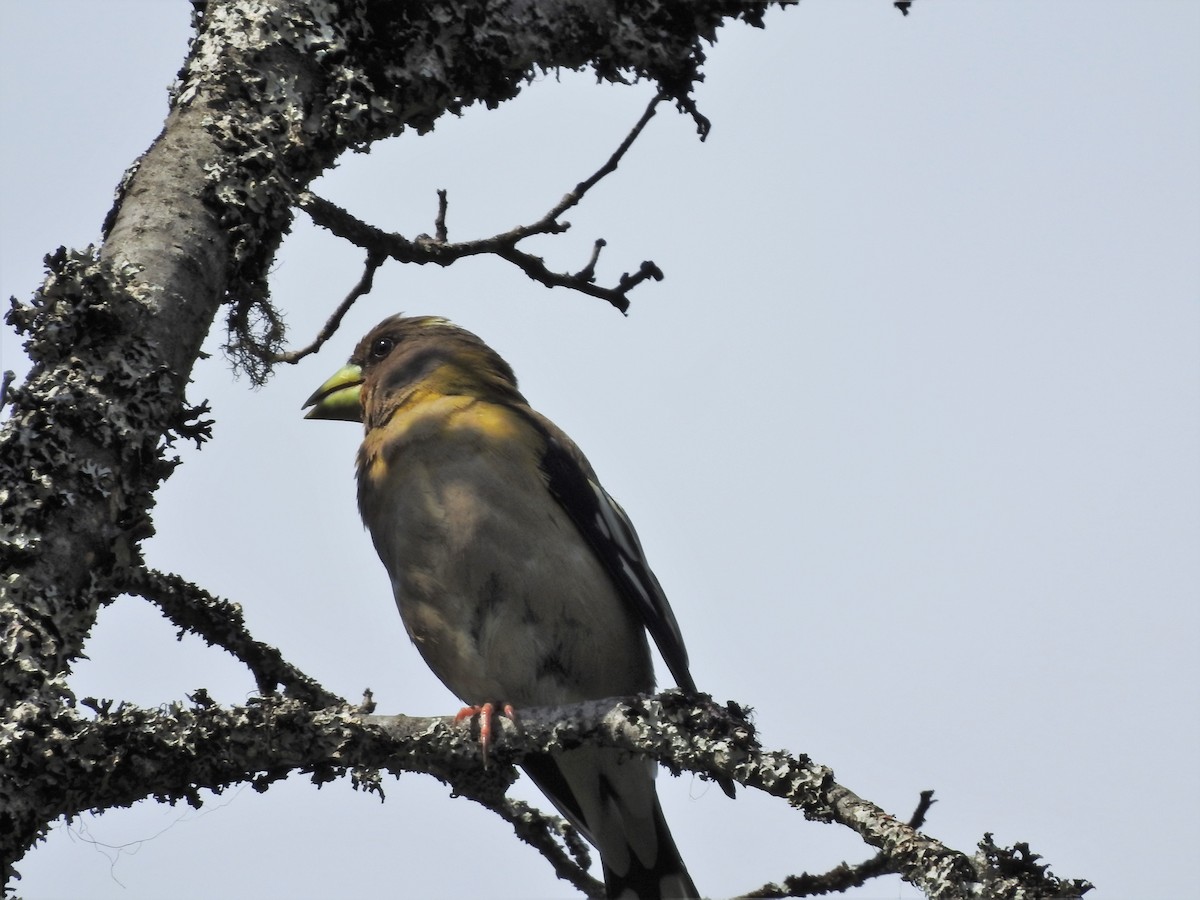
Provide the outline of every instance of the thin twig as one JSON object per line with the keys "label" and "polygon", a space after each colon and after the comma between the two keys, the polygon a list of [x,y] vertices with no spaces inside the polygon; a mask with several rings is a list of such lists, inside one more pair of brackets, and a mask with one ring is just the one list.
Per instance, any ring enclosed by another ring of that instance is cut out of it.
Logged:
{"label": "thin twig", "polygon": [[917,807],[914,811],[908,823],[911,828],[918,831],[924,824],[926,815],[931,807],[935,802],[933,790],[923,790],[920,794],[920,799]]}
{"label": "thin twig", "polygon": [[447,196],[448,196],[446,189],[439,189],[437,193],[439,200],[438,212],[435,221],[435,239],[439,242],[444,244],[448,242],[448,233],[446,223],[446,218],[448,206]]}
{"label": "thin twig", "polygon": [[602,238],[598,238],[594,243],[593,251],[588,263],[580,271],[576,273],[574,277],[588,281],[594,280],[595,274],[595,268],[598,261],[601,250],[606,246],[607,242]]}
{"label": "thin twig", "polygon": [[[533,235],[564,233],[571,224],[560,219],[562,215],[580,203],[590,190],[606,176],[614,171],[655,113],[657,105],[667,98],[660,93],[651,102],[623,141],[599,169],[564,195],[547,213],[533,223],[517,226],[507,232],[476,240],[454,243],[447,241],[446,219],[448,203],[445,190],[438,190],[439,204],[433,237],[422,235],[412,239],[384,231],[359,219],[340,207],[309,192],[297,196],[297,204],[308,213],[313,222],[365,249],[370,253],[408,263],[448,266],[465,257],[486,254],[496,255],[516,265],[531,278],[549,287],[565,287],[605,300],[623,313],[629,308],[628,292],[647,279],[661,280],[664,273],[652,262],[644,262],[634,274],[623,274],[616,287],[602,287],[595,284],[595,268],[603,241],[596,241],[589,263],[576,274],[553,272],[542,259],[517,248],[519,242]],[[290,361],[291,354],[279,354],[279,360]]]}
{"label": "thin twig", "polygon": [[650,102],[642,115],[622,142],[606,162],[586,180],[577,184],[574,190],[566,194],[560,201],[541,221],[555,221],[564,213],[578,204],[592,187],[609,174],[616,170],[621,160],[656,113],[658,105],[667,98],[665,94],[659,93]]}
{"label": "thin twig", "polygon": [[[622,273],[617,289],[605,288],[593,284],[587,277],[553,272],[545,264],[542,258],[513,249],[503,248],[494,251],[495,255],[512,263],[522,270],[532,279],[548,287],[569,287],[584,294],[607,300],[624,313],[629,307],[625,294],[639,283],[648,279],[659,281],[665,276],[653,261],[644,261],[635,274]],[[590,262],[583,272],[593,269],[598,252],[598,247]]]}
{"label": "thin twig", "polygon": [[307,356],[316,353],[336,332],[347,312],[358,299],[371,291],[375,272],[385,261],[386,255],[377,251],[369,250],[366,259],[363,273],[359,280],[335,310],[310,344],[302,349],[273,354],[271,358],[272,364],[281,362],[295,364]]}

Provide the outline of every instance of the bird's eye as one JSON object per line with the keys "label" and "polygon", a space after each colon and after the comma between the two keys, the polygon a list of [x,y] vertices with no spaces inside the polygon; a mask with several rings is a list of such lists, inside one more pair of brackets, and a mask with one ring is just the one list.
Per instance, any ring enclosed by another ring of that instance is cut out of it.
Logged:
{"label": "bird's eye", "polygon": [[377,360],[381,360],[387,357],[393,349],[395,345],[394,339],[386,337],[382,337],[375,340],[370,347],[369,354],[372,359]]}

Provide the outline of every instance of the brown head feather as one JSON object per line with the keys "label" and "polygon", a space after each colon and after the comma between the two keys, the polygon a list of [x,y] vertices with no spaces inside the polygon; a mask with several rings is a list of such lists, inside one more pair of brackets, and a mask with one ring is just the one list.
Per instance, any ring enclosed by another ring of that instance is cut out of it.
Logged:
{"label": "brown head feather", "polygon": [[363,370],[362,404],[367,429],[381,426],[399,409],[420,396],[430,394],[470,396],[494,402],[527,404],[517,387],[517,380],[510,366],[477,336],[440,317],[410,317],[394,316],[378,324],[359,342],[350,359],[351,363],[359,365]]}

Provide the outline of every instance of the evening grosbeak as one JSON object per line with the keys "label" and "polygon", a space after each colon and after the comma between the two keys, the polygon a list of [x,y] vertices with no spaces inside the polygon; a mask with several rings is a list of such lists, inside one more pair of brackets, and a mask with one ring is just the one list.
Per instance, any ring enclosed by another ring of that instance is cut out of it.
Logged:
{"label": "evening grosbeak", "polygon": [[[566,434],[527,404],[510,366],[478,337],[440,317],[395,317],[384,320],[361,340],[347,364],[311,395],[307,417],[363,421],[365,434],[357,459],[359,509],[390,579],[405,629],[432,670],[463,702],[476,706],[551,706],[652,691],[654,679],[646,632],[651,633],[678,686],[695,692],[680,629],[626,514],[602,487],[586,458]],[[548,755],[526,756],[521,767],[600,852],[608,897],[671,898],[699,896],[669,832],[654,788],[655,762],[613,750],[584,748]]]}

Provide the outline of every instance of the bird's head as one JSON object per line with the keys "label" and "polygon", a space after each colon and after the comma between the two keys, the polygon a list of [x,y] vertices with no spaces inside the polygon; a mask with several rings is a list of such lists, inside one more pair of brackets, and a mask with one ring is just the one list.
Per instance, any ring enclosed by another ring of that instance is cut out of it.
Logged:
{"label": "bird's head", "polygon": [[475,335],[440,317],[412,317],[392,316],[373,328],[357,345],[347,364],[321,385],[303,405],[311,408],[305,418],[363,421],[369,429],[381,424],[408,402],[425,395],[463,395],[501,402],[523,402],[512,369],[500,356]]}

